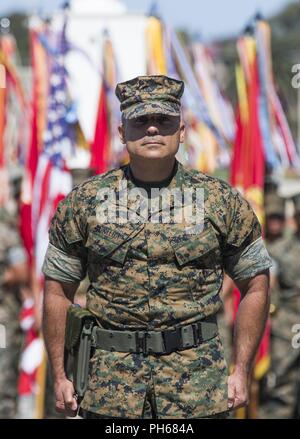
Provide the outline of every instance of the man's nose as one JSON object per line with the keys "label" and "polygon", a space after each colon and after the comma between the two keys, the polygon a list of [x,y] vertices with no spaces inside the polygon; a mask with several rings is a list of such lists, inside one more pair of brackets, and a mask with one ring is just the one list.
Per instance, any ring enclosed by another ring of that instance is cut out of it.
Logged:
{"label": "man's nose", "polygon": [[160,132],[159,131],[158,127],[152,124],[150,124],[147,128],[147,135],[151,136],[156,135]]}

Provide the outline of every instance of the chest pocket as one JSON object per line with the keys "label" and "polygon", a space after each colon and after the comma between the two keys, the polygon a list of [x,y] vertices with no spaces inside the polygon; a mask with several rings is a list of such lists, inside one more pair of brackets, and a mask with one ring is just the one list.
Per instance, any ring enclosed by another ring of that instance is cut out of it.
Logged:
{"label": "chest pocket", "polygon": [[213,229],[210,225],[208,228],[201,233],[196,235],[186,235],[181,243],[172,243],[176,259],[179,265],[179,266],[192,265],[199,268],[215,269],[220,260],[220,253],[219,242]]}
{"label": "chest pocket", "polygon": [[121,233],[116,231],[112,225],[103,227],[98,230],[91,230],[86,241],[86,246],[88,250],[89,261],[98,262],[105,260],[108,262],[111,260],[123,265],[133,237],[140,232],[139,228],[136,230],[128,229],[123,229]]}
{"label": "chest pocket", "polygon": [[121,240],[117,242],[109,240],[103,237],[103,235],[99,233],[90,234],[86,243],[86,247],[88,248],[88,253],[89,259],[95,261],[99,262],[105,259],[111,259],[121,264],[124,264],[126,256],[130,243],[126,242],[126,237],[125,242]]}
{"label": "chest pocket", "polygon": [[213,228],[210,224],[204,231],[196,235],[188,235],[183,242],[173,245],[176,260],[180,270],[184,273],[188,280],[191,296],[196,303],[201,305],[204,297],[209,296],[219,289],[221,280],[222,273],[221,254],[219,242]]}

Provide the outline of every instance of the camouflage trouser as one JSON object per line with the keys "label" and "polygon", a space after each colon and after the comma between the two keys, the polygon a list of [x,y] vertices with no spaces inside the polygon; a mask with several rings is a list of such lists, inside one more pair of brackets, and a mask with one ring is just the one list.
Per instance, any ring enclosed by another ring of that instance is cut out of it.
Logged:
{"label": "camouflage trouser", "polygon": [[228,392],[227,386],[228,371],[219,334],[198,346],[164,355],[151,354],[147,355],[98,349],[97,348],[90,362],[90,370],[88,386],[81,405],[84,410],[107,415],[113,417],[140,418],[152,400],[154,409],[160,419],[185,419],[213,415],[227,410]]}
{"label": "camouflage trouser", "polygon": [[[155,396],[153,391],[154,390],[149,388],[149,389],[146,394],[141,418],[144,419],[157,419],[156,411],[156,407]],[[125,418],[118,418],[114,417],[91,412],[82,409],[79,411],[79,415],[86,419],[127,419]]]}
{"label": "camouflage trouser", "polygon": [[16,412],[17,389],[18,371],[18,363],[21,344],[21,333],[18,326],[17,315],[10,313],[9,309],[0,305],[0,323],[5,326],[6,344],[5,348],[0,349],[0,419],[13,418]]}
{"label": "camouflage trouser", "polygon": [[292,341],[293,333],[291,329],[293,325],[299,320],[299,316],[295,316],[288,310],[280,310],[273,323],[273,334],[271,340],[271,367],[266,380],[266,385],[262,393],[262,400],[260,408],[259,417],[265,419],[275,419],[279,418],[284,419],[300,418],[300,348],[296,348],[292,346]]}
{"label": "camouflage trouser", "polygon": [[[142,415],[140,419],[158,419],[155,398],[154,387],[150,386],[148,389],[145,397]],[[112,417],[95,413],[80,409],[79,414],[82,418],[89,419],[127,419],[125,418],[120,418]],[[219,419],[224,419],[228,418],[228,412],[225,412],[209,416],[204,419],[210,418]],[[192,419],[197,419],[196,417]]]}
{"label": "camouflage trouser", "polygon": [[259,414],[259,417],[263,419],[285,419],[300,418],[300,355],[296,358],[289,354],[290,348],[290,342],[279,338],[274,338],[272,342],[273,347],[272,351],[273,352],[272,366],[270,371],[267,376],[266,387],[263,392],[262,401]]}

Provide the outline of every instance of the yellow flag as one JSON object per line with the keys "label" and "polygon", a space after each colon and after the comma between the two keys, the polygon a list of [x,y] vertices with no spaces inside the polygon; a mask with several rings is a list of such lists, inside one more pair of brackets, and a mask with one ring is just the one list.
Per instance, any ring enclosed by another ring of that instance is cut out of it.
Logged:
{"label": "yellow flag", "polygon": [[165,75],[167,74],[167,70],[165,54],[163,44],[163,29],[160,20],[154,17],[150,17],[148,25],[146,30],[146,34],[148,53],[148,74],[153,75],[158,74]]}
{"label": "yellow flag", "polygon": [[248,121],[249,115],[248,105],[247,92],[246,83],[244,73],[241,64],[237,64],[235,69],[236,75],[237,90],[239,103],[240,115],[242,122],[245,123]]}

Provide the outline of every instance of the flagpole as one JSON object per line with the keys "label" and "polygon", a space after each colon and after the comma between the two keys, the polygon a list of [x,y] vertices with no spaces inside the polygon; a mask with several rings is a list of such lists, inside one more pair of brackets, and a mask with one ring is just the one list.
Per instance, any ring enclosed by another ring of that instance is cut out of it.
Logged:
{"label": "flagpole", "polygon": [[43,357],[42,361],[37,370],[36,382],[37,388],[36,398],[35,411],[36,416],[34,417],[37,419],[44,419],[45,411],[45,405],[46,383],[47,361],[45,350],[44,348],[43,351]]}

